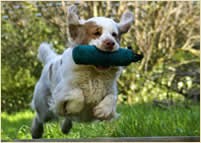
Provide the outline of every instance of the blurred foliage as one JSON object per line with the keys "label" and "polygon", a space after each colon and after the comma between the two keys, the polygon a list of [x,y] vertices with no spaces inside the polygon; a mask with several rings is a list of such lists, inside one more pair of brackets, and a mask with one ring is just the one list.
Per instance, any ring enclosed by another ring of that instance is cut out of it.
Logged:
{"label": "blurred foliage", "polygon": [[72,4],[76,4],[79,10],[78,13],[81,19],[87,19],[94,16],[104,16],[113,18],[115,21],[119,21],[121,16],[126,9],[130,9],[135,15],[135,22],[128,33],[123,36],[121,40],[122,47],[132,46],[135,51],[140,52],[144,54],[144,60],[140,63],[136,63],[124,68],[121,78],[118,82],[119,86],[119,103],[133,104],[139,102],[147,102],[154,99],[165,99],[173,101],[178,100],[184,100],[184,97],[191,98],[198,100],[200,95],[200,51],[199,47],[200,31],[200,3],[198,2],[122,2],[109,1],[93,2],[39,2],[7,2],[3,1],[1,5],[1,13],[2,25],[1,29],[2,65],[1,69],[2,89],[2,98],[1,103],[2,111],[11,112],[18,111],[25,108],[29,108],[29,105],[32,98],[34,87],[40,76],[43,65],[37,59],[37,50],[41,42],[47,41],[53,43],[54,47],[58,53],[62,53],[68,45],[68,34],[66,18],[66,7]]}

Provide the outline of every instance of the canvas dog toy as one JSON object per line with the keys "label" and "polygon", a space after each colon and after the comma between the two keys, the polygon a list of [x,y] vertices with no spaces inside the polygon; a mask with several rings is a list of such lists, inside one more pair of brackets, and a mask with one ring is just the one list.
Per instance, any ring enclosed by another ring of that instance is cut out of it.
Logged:
{"label": "canvas dog toy", "polygon": [[134,62],[140,61],[143,57],[143,55],[139,55],[134,53],[131,49],[131,46],[129,49],[119,48],[120,49],[114,52],[105,52],[101,51],[94,46],[86,45],[77,45],[73,50],[72,55],[73,59],[76,64],[90,65],[101,66],[126,66]]}

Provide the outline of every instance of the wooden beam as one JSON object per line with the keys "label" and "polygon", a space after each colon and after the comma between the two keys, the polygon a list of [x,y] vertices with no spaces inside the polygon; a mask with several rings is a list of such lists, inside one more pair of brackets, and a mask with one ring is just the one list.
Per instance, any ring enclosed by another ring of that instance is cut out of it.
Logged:
{"label": "wooden beam", "polygon": [[[200,136],[169,136],[165,137],[117,137],[111,138],[113,137],[103,138],[99,138],[81,139],[18,139],[11,141],[14,142],[200,142]],[[4,140],[2,140],[2,142],[7,142]]]}

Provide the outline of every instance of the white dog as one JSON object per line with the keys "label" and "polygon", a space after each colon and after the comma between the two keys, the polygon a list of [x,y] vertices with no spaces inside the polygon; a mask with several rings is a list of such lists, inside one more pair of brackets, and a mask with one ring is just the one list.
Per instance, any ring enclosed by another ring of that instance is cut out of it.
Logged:
{"label": "white dog", "polygon": [[40,138],[43,133],[43,124],[48,121],[61,116],[65,117],[61,127],[62,133],[68,133],[72,126],[72,121],[85,122],[96,120],[108,120],[117,116],[116,110],[117,92],[117,79],[119,78],[121,71],[121,67],[113,67],[115,66],[108,67],[81,65],[75,64],[72,58],[72,49],[77,45],[95,45],[99,50],[111,52],[118,50],[120,46],[120,38],[122,34],[127,32],[133,23],[133,14],[127,10],[122,17],[120,23],[116,23],[111,19],[103,17],[96,17],[86,20],[79,20],[76,11],[76,6],[71,6],[68,10],[68,25],[71,38],[71,46],[66,49],[62,55],[58,55],[52,51],[49,44],[43,43],[40,45],[38,57],[45,65],[40,79],[36,85],[32,102],[32,108],[36,110],[36,114],[32,124],[32,138]]}

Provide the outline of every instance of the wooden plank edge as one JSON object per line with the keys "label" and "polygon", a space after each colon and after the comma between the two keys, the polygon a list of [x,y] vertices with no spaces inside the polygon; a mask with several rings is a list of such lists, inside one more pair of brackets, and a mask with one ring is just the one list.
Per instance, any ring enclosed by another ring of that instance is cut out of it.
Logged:
{"label": "wooden plank edge", "polygon": [[[93,138],[83,139],[85,138],[77,139],[16,139],[11,142],[200,142],[200,136],[168,136],[166,137],[118,137],[110,138],[112,137],[104,138],[106,137],[100,138]],[[2,140],[0,141],[4,142],[8,142],[10,141]]]}

